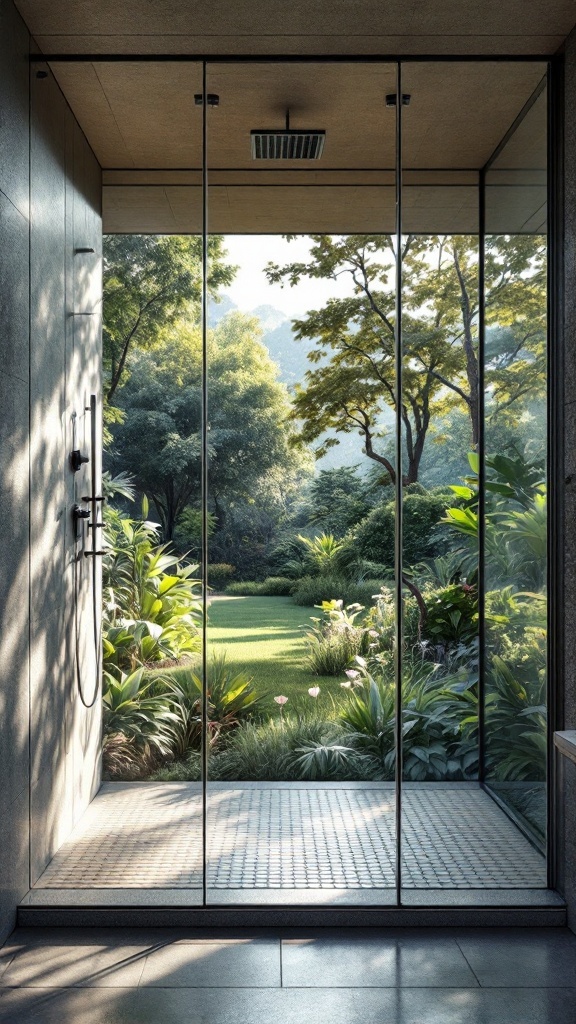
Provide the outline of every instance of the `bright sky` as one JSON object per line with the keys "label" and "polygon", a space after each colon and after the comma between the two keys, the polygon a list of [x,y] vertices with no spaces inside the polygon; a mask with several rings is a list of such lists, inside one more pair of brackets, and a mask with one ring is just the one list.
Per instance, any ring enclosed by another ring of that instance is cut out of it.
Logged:
{"label": "bright sky", "polygon": [[290,318],[297,317],[311,309],[321,308],[329,298],[350,295],[352,291],[350,278],[346,274],[337,281],[309,280],[304,278],[296,287],[270,285],[263,271],[269,261],[281,265],[296,261],[305,261],[309,253],[310,243],[307,237],[301,236],[289,242],[281,236],[259,235],[240,236],[225,236],[225,243],[231,262],[240,268],[231,286],[226,288],[226,292],[241,310],[249,311],[263,304],[268,304],[283,312]]}

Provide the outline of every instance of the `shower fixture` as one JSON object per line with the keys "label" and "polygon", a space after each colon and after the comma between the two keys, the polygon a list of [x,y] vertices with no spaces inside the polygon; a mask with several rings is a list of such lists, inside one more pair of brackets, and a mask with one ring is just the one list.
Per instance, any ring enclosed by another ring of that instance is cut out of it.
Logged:
{"label": "shower fixture", "polygon": [[251,150],[253,159],[303,159],[308,160],[319,159],[322,155],[326,134],[325,130],[315,129],[294,129],[290,127],[290,110],[286,111],[286,124],[284,129],[259,129],[251,131]]}

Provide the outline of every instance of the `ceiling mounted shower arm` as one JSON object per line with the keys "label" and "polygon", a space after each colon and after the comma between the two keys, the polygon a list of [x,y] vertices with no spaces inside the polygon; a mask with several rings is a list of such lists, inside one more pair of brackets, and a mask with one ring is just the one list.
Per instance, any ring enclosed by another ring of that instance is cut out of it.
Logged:
{"label": "ceiling mounted shower arm", "polygon": [[322,156],[326,134],[325,129],[293,129],[290,124],[290,107],[286,108],[285,127],[281,129],[256,129],[251,131],[251,150],[252,158],[256,160],[318,160]]}

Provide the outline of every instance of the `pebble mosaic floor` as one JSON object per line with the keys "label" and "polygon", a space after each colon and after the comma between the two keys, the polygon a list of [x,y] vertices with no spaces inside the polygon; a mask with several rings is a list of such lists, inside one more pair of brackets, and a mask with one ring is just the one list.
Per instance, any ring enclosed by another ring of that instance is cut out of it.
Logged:
{"label": "pebble mosaic floor", "polygon": [[[208,887],[212,889],[384,889],[394,887],[395,821],[394,789],[367,784],[217,784],[209,786],[207,823]],[[36,884],[36,888],[201,888],[201,793],[198,784],[172,783],[105,783],[67,842],[62,846]],[[546,886],[544,859],[482,789],[455,785],[406,789],[403,795],[403,885],[415,888],[537,888]]]}

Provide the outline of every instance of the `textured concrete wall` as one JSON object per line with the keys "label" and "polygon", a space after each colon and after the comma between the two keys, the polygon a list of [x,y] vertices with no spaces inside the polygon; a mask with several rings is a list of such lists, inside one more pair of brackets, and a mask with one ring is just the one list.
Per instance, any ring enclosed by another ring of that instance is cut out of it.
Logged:
{"label": "textured concrete wall", "polygon": [[29,309],[28,305],[29,213],[28,116],[28,33],[7,0],[0,0],[0,349],[2,356],[0,379],[0,827],[0,939],[12,917],[15,904],[28,888],[28,802],[29,780],[28,763],[29,670],[28,661],[29,589],[28,539],[29,521],[28,425],[29,413]]}
{"label": "textured concrete wall", "polygon": [[[28,75],[29,36],[10,0],[0,0],[0,341],[2,356],[0,397],[0,938],[12,927],[16,903],[37,878],[88,803],[99,784],[100,706],[86,711],[78,697],[78,675],[88,698],[93,694],[96,669],[91,586],[92,561],[84,558],[75,536],[70,512],[75,500],[89,491],[89,472],[71,473],[68,456],[73,447],[90,450],[89,394],[99,392],[101,320],[101,171],[52,76]],[[80,248],[94,248],[94,254],[75,253]]]}

